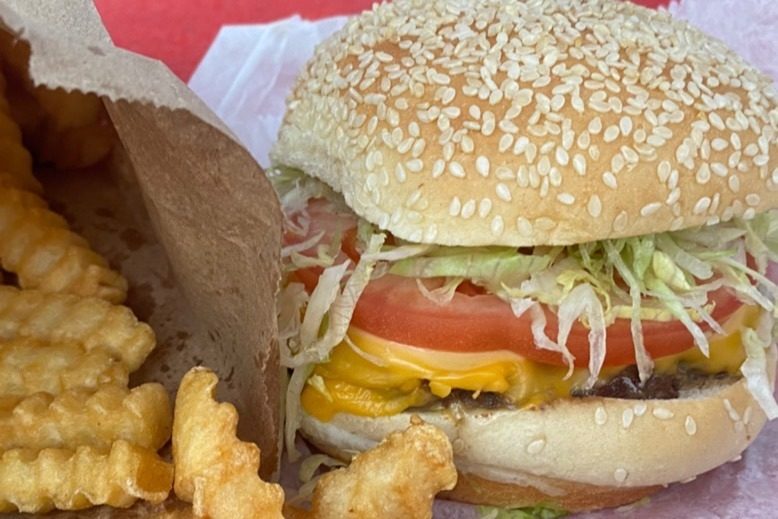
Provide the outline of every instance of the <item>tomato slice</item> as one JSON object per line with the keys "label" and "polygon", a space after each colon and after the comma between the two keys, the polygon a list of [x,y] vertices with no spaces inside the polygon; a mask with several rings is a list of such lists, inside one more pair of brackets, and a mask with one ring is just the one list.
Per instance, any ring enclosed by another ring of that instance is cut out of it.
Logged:
{"label": "tomato slice", "polygon": [[[417,288],[415,280],[392,275],[387,275],[370,283],[361,296],[352,319],[353,326],[392,341],[430,349],[453,352],[483,352],[497,350],[508,350],[538,362],[563,364],[561,354],[535,347],[531,331],[531,319],[527,312],[517,319],[508,304],[492,294],[472,295],[457,292],[450,303],[441,307],[426,299]],[[657,358],[681,352],[694,346],[692,336],[680,321],[647,321],[642,322],[645,347],[652,357]],[[635,364],[635,357],[629,319],[618,319],[607,328],[607,349],[605,365],[612,366]],[[588,328],[577,321],[573,326],[566,344],[579,368],[587,366],[589,357]],[[710,294],[715,306],[713,317],[722,322],[739,308],[741,303],[725,288]],[[546,333],[552,340],[556,339],[558,323],[556,316],[550,309],[544,308],[547,320]]]}
{"label": "tomato slice", "polygon": [[[535,361],[553,364],[564,364],[560,353],[535,347],[531,329],[531,318],[527,312],[519,318],[514,315],[509,305],[494,295],[482,293],[465,284],[463,290],[457,291],[449,304],[440,306],[427,299],[419,290],[414,279],[388,274],[369,283],[357,304],[352,320],[353,326],[382,338],[404,344],[446,352],[483,352],[499,350],[508,350]],[[654,359],[682,352],[694,346],[692,335],[680,321],[659,321],[643,320],[644,346]],[[606,366],[630,365],[636,363],[629,319],[618,319],[607,328]],[[312,221],[311,235],[323,228],[326,232],[337,226],[346,235],[344,253],[356,260],[353,220],[349,231],[346,215],[328,212],[327,204],[316,201],[309,209]],[[588,328],[576,321],[569,335],[567,345],[578,367],[587,367],[589,358]],[[710,294],[710,300],[715,306],[711,316],[722,323],[742,305],[728,289],[720,289]],[[310,291],[315,287],[321,269],[296,270],[295,275]],[[546,333],[551,340],[556,340],[558,322],[555,313],[544,306],[547,322]]]}

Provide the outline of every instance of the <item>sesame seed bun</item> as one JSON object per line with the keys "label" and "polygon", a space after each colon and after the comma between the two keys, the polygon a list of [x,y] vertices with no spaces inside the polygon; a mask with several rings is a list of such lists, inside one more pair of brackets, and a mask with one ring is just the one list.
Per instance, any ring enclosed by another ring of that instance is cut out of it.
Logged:
{"label": "sesame seed bun", "polygon": [[[326,423],[304,414],[301,429],[307,439],[329,454],[344,459],[371,447],[392,431],[406,428],[413,414],[442,429],[451,439],[460,479],[448,498],[475,503],[514,507],[553,504],[569,511],[587,510],[621,505],[641,498],[670,483],[687,480],[735,458],[753,441],[765,424],[766,417],[747,389],[745,380],[733,382],[711,381],[672,400],[632,400],[608,398],[562,399],[538,409],[502,410],[457,410],[408,412],[388,417],[367,418],[341,413]],[[774,381],[775,358],[771,355],[769,373]]]}
{"label": "sesame seed bun", "polygon": [[335,188],[358,215],[406,240],[447,245],[499,245],[524,246],[573,243],[667,231],[753,215],[778,206],[778,111],[769,80],[721,43],[669,15],[617,0],[464,0],[394,0],[352,19],[346,27],[320,46],[296,85],[272,158],[275,163],[298,168]]}

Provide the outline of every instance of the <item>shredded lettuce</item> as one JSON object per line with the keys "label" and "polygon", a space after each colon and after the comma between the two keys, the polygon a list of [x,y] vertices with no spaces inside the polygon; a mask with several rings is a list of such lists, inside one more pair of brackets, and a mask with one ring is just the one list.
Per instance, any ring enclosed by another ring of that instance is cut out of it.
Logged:
{"label": "shredded lettuce", "polygon": [[[609,259],[628,286],[631,303],[631,332],[636,361],[641,382],[645,382],[651,375],[653,363],[644,346],[640,309],[642,298],[642,286],[636,271],[642,269],[644,275],[650,262],[644,257],[647,253],[653,256],[653,246],[648,253],[648,248],[640,245],[628,247],[633,251],[635,259],[634,265],[638,267],[633,272],[621,256],[624,245],[629,245],[630,240],[623,240],[619,242],[608,241],[603,242]],[[631,241],[650,241],[637,238]],[[599,372],[589,374],[596,377]]]}
{"label": "shredded lettuce", "polygon": [[778,407],[773,390],[774,382],[770,377],[768,366],[768,356],[772,357],[770,361],[775,362],[776,347],[772,337],[774,321],[771,315],[765,314],[758,326],[757,330],[750,328],[744,329],[741,334],[746,353],[746,360],[741,367],[741,372],[745,378],[747,387],[752,396],[758,403],[769,419],[778,418]]}
{"label": "shredded lettuce", "polygon": [[295,444],[296,433],[300,426],[302,418],[302,410],[300,398],[307,381],[313,371],[314,364],[306,364],[295,368],[292,372],[286,389],[284,427],[284,436],[287,454],[290,462],[294,462],[298,460],[300,456]]}
{"label": "shredded lettuce", "polygon": [[457,289],[465,279],[460,277],[459,277],[447,278],[441,286],[431,289],[427,288],[423,279],[417,277],[416,282],[419,290],[425,298],[440,306],[444,306],[452,301]]}
{"label": "shredded lettuce", "polygon": [[[571,369],[574,359],[566,345],[572,326],[578,321],[589,328],[589,385],[598,377],[607,351],[606,328],[618,318],[629,318],[636,360],[642,382],[650,377],[654,364],[643,344],[643,320],[678,320],[687,328],[701,352],[708,355],[709,331],[723,333],[722,325],[715,320],[710,294],[724,286],[745,303],[758,305],[768,312],[777,313],[778,286],[765,275],[769,261],[778,261],[778,210],[755,216],[752,220],[735,219],[715,225],[636,237],[592,242],[562,247],[535,247],[531,251],[507,247],[452,247],[404,242],[396,237],[387,244],[372,224],[358,218],[358,241],[361,245],[361,259],[355,266],[347,263],[335,264],[341,241],[325,246],[318,235],[283,250],[289,270],[315,265],[325,269],[317,288],[307,299],[299,287],[283,289],[278,324],[288,350],[283,359],[286,366],[296,367],[325,360],[334,346],[343,341],[357,300],[370,279],[387,273],[416,279],[421,294],[437,304],[450,302],[462,281],[473,282],[507,302],[517,317],[529,312],[533,337],[537,347],[559,352]],[[277,168],[274,173],[287,211],[305,211],[305,201],[312,197],[325,197],[343,205],[327,186],[287,168]],[[761,358],[753,333],[743,335],[750,355],[742,370],[755,394],[767,394],[769,383],[757,370]],[[557,313],[559,324],[555,341],[547,336],[544,306]]]}
{"label": "shredded lettuce", "polygon": [[406,277],[422,278],[441,277],[458,277],[493,284],[513,284],[526,279],[527,275],[547,268],[550,263],[550,257],[546,255],[520,254],[514,249],[501,247],[483,248],[456,248],[452,247],[442,248],[438,247],[429,255],[405,259],[393,263],[389,271],[390,273]]}
{"label": "shredded lettuce", "polygon": [[590,376],[587,382],[587,387],[593,387],[597,380],[592,374],[599,373],[604,361],[606,353],[606,326],[603,308],[601,303],[592,287],[586,283],[574,287],[561,303],[557,312],[559,324],[557,340],[561,348],[566,348],[567,339],[574,323],[582,316],[586,317],[589,327],[588,339],[590,348],[589,367]]}
{"label": "shredded lettuce", "polygon": [[[372,234],[369,239],[363,255],[346,280],[346,268],[350,265],[349,261],[324,270],[308,302],[300,334],[300,350],[292,354],[287,360],[287,366],[294,367],[313,362],[317,363],[325,361],[334,347],[342,341],[346,335],[356,304],[362,292],[370,280],[375,261],[369,260],[370,255],[379,252],[385,239],[385,234]],[[308,314],[312,315],[309,322]]]}

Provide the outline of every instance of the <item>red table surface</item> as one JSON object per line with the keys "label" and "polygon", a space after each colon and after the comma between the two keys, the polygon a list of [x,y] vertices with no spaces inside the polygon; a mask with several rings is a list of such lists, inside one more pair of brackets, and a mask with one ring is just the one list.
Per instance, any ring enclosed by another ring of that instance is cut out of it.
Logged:
{"label": "red table surface", "polygon": [[[308,19],[316,19],[341,14],[354,14],[370,7],[374,0],[130,0],[94,0],[108,30],[117,45],[163,61],[182,79],[187,81],[222,25],[233,24],[264,23],[298,14]],[[668,4],[668,0],[632,0],[636,3],[651,7]]]}

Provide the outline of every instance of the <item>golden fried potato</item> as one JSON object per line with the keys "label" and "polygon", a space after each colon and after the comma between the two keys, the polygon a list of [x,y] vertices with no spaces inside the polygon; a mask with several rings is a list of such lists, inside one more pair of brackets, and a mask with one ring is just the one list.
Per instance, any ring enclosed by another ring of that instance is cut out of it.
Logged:
{"label": "golden fried potato", "polygon": [[34,88],[33,95],[51,122],[53,129],[57,131],[88,126],[100,121],[104,114],[102,101],[95,94],[86,94],[76,91],[68,92],[61,88],[53,89],[46,87],[40,86]]}
{"label": "golden fried potato", "polygon": [[86,167],[97,163],[108,155],[116,142],[116,136],[106,114],[101,100],[93,94],[85,94],[78,92],[66,92],[61,89],[50,89],[43,87],[36,87],[32,93],[44,111],[43,122],[30,140],[37,158],[40,162],[53,164],[57,169],[76,169]]}
{"label": "golden fried potato", "polygon": [[22,398],[0,398],[0,451],[21,448],[37,450],[48,448],[75,448],[82,445],[107,450],[115,440],[124,440],[135,445],[153,450],[161,448],[170,437],[172,425],[172,411],[167,392],[161,384],[149,383],[130,390],[116,385],[101,386],[96,390],[79,388],[69,390],[57,396],[44,393],[38,393]]}
{"label": "golden fried potato", "polygon": [[34,290],[21,290],[7,286],[0,286],[0,340],[26,337],[54,343],[64,342],[80,344],[87,352],[103,351],[122,361],[130,371],[136,370],[155,347],[155,337],[151,328],[138,320],[129,308],[112,304],[101,299],[84,297],[67,294],[52,294]]}
{"label": "golden fried potato", "polygon": [[237,412],[232,404],[216,402],[213,397],[218,378],[213,372],[203,368],[193,368],[183,378],[176,398],[173,431],[173,456],[175,468],[175,493],[181,499],[192,503],[195,516],[225,519],[257,517],[266,518],[280,518],[285,494],[279,485],[264,482],[258,477],[259,463],[259,449],[255,444],[240,441],[236,436]]}
{"label": "golden fried potato", "polygon": [[90,248],[85,240],[70,230],[65,221],[37,202],[30,203],[30,196],[25,197],[15,188],[0,187],[0,260],[4,269],[17,274],[20,285],[24,288],[39,289],[46,292],[59,292],[98,297],[118,304],[126,298],[127,282],[120,274],[109,268],[105,259]]}
{"label": "golden fried potato", "polygon": [[111,151],[116,141],[116,136],[108,121],[98,121],[86,126],[70,128],[55,132],[48,132],[41,135],[35,143],[36,158],[41,162],[53,165],[56,169],[78,169],[94,165],[106,157]]}
{"label": "golden fried potato", "polygon": [[12,512],[17,511],[33,513],[45,512],[57,508],[63,510],[78,510],[92,506],[105,504],[115,507],[129,507],[138,499],[158,503],[167,499],[172,483],[174,469],[154,452],[119,440],[112,445],[109,451],[84,446],[74,450],[62,449],[46,449],[39,452],[29,449],[15,449],[4,452],[0,458],[0,512]]}
{"label": "golden fried potato", "polygon": [[316,519],[364,519],[368,518],[399,519],[432,518],[432,502],[439,491],[452,489],[456,485],[457,474],[453,461],[453,451],[447,436],[437,428],[423,423],[417,417],[406,431],[392,433],[376,447],[356,456],[349,467],[335,470],[322,476],[317,483],[312,500],[312,516]]}
{"label": "golden fried potato", "polygon": [[56,395],[74,388],[96,388],[102,385],[110,384],[126,386],[128,381],[127,367],[104,351],[98,350],[86,353],[83,347],[72,342],[51,345],[34,338],[21,338],[9,340],[0,340],[0,395],[21,397],[40,392]]}

